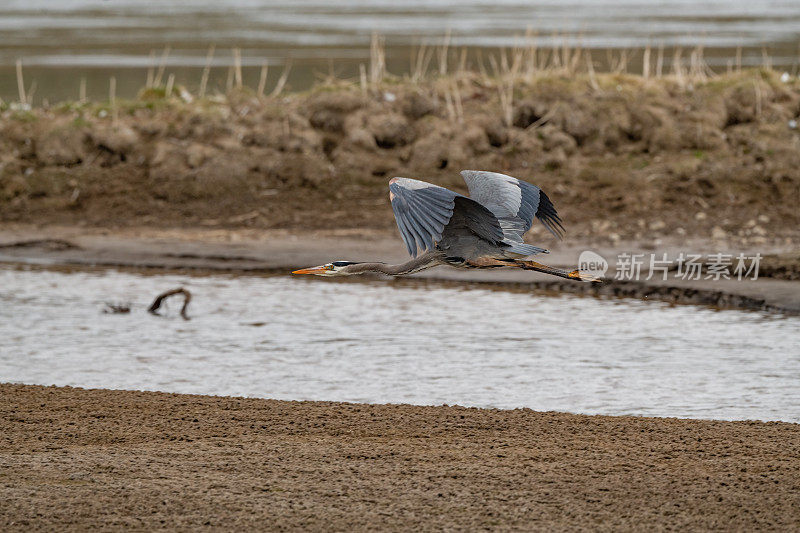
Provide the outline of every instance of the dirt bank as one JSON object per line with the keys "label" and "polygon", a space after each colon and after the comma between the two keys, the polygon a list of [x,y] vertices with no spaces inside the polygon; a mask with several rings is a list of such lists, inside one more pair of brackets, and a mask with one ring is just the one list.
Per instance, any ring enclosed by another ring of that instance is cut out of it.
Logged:
{"label": "dirt bank", "polygon": [[800,426],[786,423],[732,422],[571,415],[524,410],[502,411],[444,407],[386,406],[228,398],[13,385],[0,385],[0,525],[4,530],[118,528],[310,530],[393,529],[596,529],[789,530],[800,527]]}
{"label": "dirt bank", "polygon": [[[796,126],[800,107],[800,82],[765,69],[707,78],[676,76],[655,79],[619,74],[561,76],[554,72],[502,81],[469,73],[414,83],[392,79],[365,90],[351,84],[322,85],[310,92],[277,98],[260,98],[246,91],[189,103],[155,89],[138,100],[117,105],[67,104],[44,109],[23,110],[5,107],[0,116],[0,222],[82,224],[99,227],[129,226],[292,229],[357,228],[390,229],[394,223],[386,198],[387,179],[396,175],[421,177],[464,191],[458,171],[470,167],[507,172],[543,186],[564,217],[569,236],[592,236],[612,243],[621,239],[693,236],[733,240],[746,246],[797,242],[800,223],[800,135]],[[532,238],[548,241],[543,231]]]}

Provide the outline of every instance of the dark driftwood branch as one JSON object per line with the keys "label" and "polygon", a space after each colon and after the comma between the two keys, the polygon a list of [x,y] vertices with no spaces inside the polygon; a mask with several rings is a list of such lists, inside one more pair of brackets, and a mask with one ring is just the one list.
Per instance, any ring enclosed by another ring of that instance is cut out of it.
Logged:
{"label": "dark driftwood branch", "polygon": [[189,320],[187,309],[191,299],[191,293],[187,290],[181,287],[182,288],[173,289],[165,292],[156,297],[156,298],[148,309],[148,312],[155,315],[159,315],[158,310],[161,306],[163,301],[169,297],[178,294],[182,294],[184,297],[184,301],[180,313],[181,317],[185,320]]}

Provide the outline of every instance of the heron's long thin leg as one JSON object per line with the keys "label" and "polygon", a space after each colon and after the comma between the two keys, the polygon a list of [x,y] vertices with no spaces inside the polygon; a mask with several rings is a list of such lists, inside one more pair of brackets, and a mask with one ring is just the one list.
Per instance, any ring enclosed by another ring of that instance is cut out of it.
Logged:
{"label": "heron's long thin leg", "polygon": [[558,276],[564,278],[587,282],[601,282],[602,280],[577,270],[578,269],[570,271],[553,267],[534,261],[515,260],[513,264],[527,270],[532,270]]}

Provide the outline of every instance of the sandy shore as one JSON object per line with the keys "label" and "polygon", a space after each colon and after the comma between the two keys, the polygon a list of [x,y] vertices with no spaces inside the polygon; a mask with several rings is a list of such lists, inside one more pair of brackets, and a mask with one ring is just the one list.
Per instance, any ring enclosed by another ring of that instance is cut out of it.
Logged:
{"label": "sandy shore", "polygon": [[573,415],[522,410],[505,411],[443,407],[295,402],[2,384],[0,388],[0,527],[4,530],[118,528],[318,530],[383,529],[579,529],[788,530],[800,527],[800,425],[784,423],[732,422]]}

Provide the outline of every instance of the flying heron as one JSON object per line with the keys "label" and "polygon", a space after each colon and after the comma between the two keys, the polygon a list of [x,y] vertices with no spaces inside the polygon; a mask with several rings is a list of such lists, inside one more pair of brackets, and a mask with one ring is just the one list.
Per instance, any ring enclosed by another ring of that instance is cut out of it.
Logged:
{"label": "flying heron", "polygon": [[532,226],[535,217],[555,236],[561,240],[564,232],[561,219],[551,201],[540,188],[507,175],[492,172],[465,170],[460,173],[468,186],[470,197],[464,196],[448,189],[415,179],[396,177],[389,181],[389,197],[401,236],[412,259],[402,264],[393,265],[377,262],[336,261],[322,265],[294,271],[293,274],[310,274],[324,276],[339,276],[361,274],[369,272],[396,276],[411,274],[440,265],[476,269],[510,267],[541,272],[569,279],[591,282],[600,280],[578,270],[565,270],[545,265],[529,259],[533,255],[550,252],[543,248],[524,243],[523,236]]}

